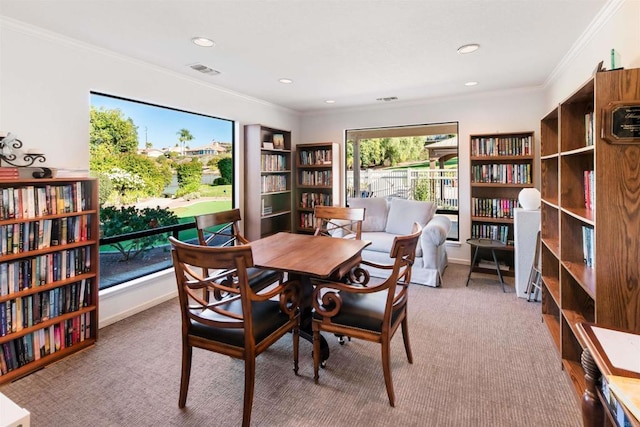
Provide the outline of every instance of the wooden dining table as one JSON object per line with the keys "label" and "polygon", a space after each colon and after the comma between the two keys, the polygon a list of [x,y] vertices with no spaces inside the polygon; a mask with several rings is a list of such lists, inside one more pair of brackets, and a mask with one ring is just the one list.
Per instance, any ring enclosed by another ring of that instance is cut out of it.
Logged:
{"label": "wooden dining table", "polygon": [[[318,279],[339,280],[346,275],[361,262],[361,253],[364,248],[372,243],[368,241],[338,238],[281,232],[251,242],[254,265],[258,267],[286,272],[290,279],[300,280],[302,286],[301,319],[300,336],[312,342],[312,313],[311,300],[313,291],[312,278]],[[321,348],[321,360],[325,361],[329,356],[329,350],[327,342],[322,337]]]}

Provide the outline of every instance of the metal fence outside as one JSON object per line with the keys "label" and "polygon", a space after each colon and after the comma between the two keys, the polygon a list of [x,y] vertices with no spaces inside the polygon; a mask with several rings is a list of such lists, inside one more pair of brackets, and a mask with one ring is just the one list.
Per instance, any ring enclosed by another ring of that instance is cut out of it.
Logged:
{"label": "metal fence outside", "polygon": [[354,190],[354,171],[347,171],[346,180],[348,197],[397,197],[409,199],[420,199],[434,202],[440,210],[458,210],[458,169],[408,169],[386,169],[380,170],[370,169],[360,170],[360,192]]}

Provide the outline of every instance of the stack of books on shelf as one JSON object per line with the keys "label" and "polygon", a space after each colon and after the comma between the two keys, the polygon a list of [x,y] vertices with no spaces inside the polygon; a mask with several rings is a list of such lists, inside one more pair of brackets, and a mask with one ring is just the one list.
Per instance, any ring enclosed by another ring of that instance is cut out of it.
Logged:
{"label": "stack of books on shelf", "polygon": [[483,238],[497,240],[502,242],[506,244],[510,244],[508,239],[509,227],[508,225],[482,224],[473,224],[472,229],[471,238]]}
{"label": "stack of books on shelf", "polygon": [[585,170],[584,173],[584,193],[585,205],[586,209],[590,211],[594,211],[595,205],[595,199],[594,176],[594,170]]}
{"label": "stack of books on shelf", "polygon": [[314,208],[317,206],[332,206],[332,198],[330,194],[318,193],[301,193],[301,200],[300,207],[305,208]]}
{"label": "stack of books on shelf", "polygon": [[593,268],[594,250],[594,231],[592,227],[582,226],[583,248],[583,261],[588,268]]}
{"label": "stack of books on shelf", "polygon": [[586,146],[590,146],[594,145],[595,126],[594,117],[594,112],[590,112],[585,115],[585,142]]}
{"label": "stack of books on shelf", "polygon": [[332,161],[332,149],[321,149],[317,150],[308,151],[306,150],[300,151],[300,164],[305,166],[312,165],[331,165]]}
{"label": "stack of books on shelf", "polygon": [[532,147],[532,139],[530,134],[525,136],[497,137],[485,137],[473,138],[471,142],[472,146],[472,156],[524,156],[533,154]]}
{"label": "stack of books on shelf", "polygon": [[518,205],[518,199],[496,198],[482,198],[472,197],[472,216],[480,217],[503,218],[514,219],[514,210]]}
{"label": "stack of books on shelf", "polygon": [[523,184],[531,184],[531,163],[524,164],[520,164],[495,164],[473,165],[472,168],[472,182],[479,183]]}
{"label": "stack of books on shelf", "polygon": [[0,167],[0,180],[5,181],[11,180],[15,180],[19,179],[19,175],[18,168],[14,167]]}

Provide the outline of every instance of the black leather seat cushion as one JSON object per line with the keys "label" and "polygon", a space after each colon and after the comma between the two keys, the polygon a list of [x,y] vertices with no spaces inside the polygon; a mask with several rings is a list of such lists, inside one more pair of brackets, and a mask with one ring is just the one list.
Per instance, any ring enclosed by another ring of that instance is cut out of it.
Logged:
{"label": "black leather seat cushion", "polygon": [[[340,312],[335,316],[330,319],[333,324],[343,325],[377,332],[381,332],[387,294],[387,291],[368,294],[357,294],[345,292],[339,292],[343,302]],[[400,310],[395,310],[392,314],[392,324],[396,319],[400,313]],[[322,316],[316,312],[313,313],[314,319],[321,320]]]}
{"label": "black leather seat cushion", "polygon": [[[282,326],[289,320],[289,316],[281,312],[278,301],[267,300],[262,302],[255,302],[252,304],[253,318],[253,329],[255,342],[258,343]],[[192,319],[189,334],[215,341],[221,342],[240,347],[244,346],[244,328],[218,328],[209,326],[193,320]],[[230,320],[229,318],[216,313],[210,310],[205,310],[203,313],[198,311],[193,312],[200,316],[211,320],[224,321]],[[228,311],[240,314],[242,311],[240,299],[221,306]]]}
{"label": "black leather seat cushion", "polygon": [[256,267],[248,267],[247,270],[249,285],[255,293],[265,288],[275,282],[279,280],[281,273],[278,271],[258,268]]}

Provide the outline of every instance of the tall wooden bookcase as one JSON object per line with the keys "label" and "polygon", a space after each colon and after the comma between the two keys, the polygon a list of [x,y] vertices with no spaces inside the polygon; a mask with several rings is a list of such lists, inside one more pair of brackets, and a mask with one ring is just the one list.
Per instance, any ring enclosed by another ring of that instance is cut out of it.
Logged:
{"label": "tall wooden bookcase", "polygon": [[255,124],[244,126],[245,167],[244,172],[245,183],[244,202],[244,234],[250,240],[255,240],[282,231],[292,232],[292,148],[291,132]]}
{"label": "tall wooden bookcase", "polygon": [[296,188],[294,197],[296,209],[295,222],[295,230],[302,233],[309,233],[314,231],[315,224],[314,211],[315,206],[334,206],[338,202],[339,194],[339,188],[335,183],[339,176],[339,159],[338,144],[329,142],[323,143],[299,144],[296,147]]}
{"label": "tall wooden bookcase", "polygon": [[98,189],[96,179],[51,179],[0,181],[0,383],[9,382],[95,343],[98,333],[98,287],[99,224]]}
{"label": "tall wooden bookcase", "polygon": [[[471,238],[491,238],[503,241],[506,245],[500,254],[500,260],[508,269],[504,274],[514,276],[514,211],[518,206],[518,194],[524,188],[533,187],[534,137],[534,132],[515,132],[509,133],[470,135],[471,199]],[[473,270],[478,271],[495,273],[495,267],[485,268],[481,264]],[[480,252],[478,256],[491,261],[491,254]]]}
{"label": "tall wooden bookcase", "polygon": [[629,143],[620,143],[610,136],[613,127],[604,125],[611,122],[611,109],[619,106],[640,104],[640,69],[599,72],[541,120],[541,146],[542,200],[541,215],[542,237],[542,316],[560,353],[563,365],[580,397],[585,389],[584,371],[581,365],[582,344],[576,329],[578,322],[594,322],[602,326],[626,329],[636,333],[640,332],[640,213],[640,176],[638,172],[640,161],[640,142],[637,138]]}

